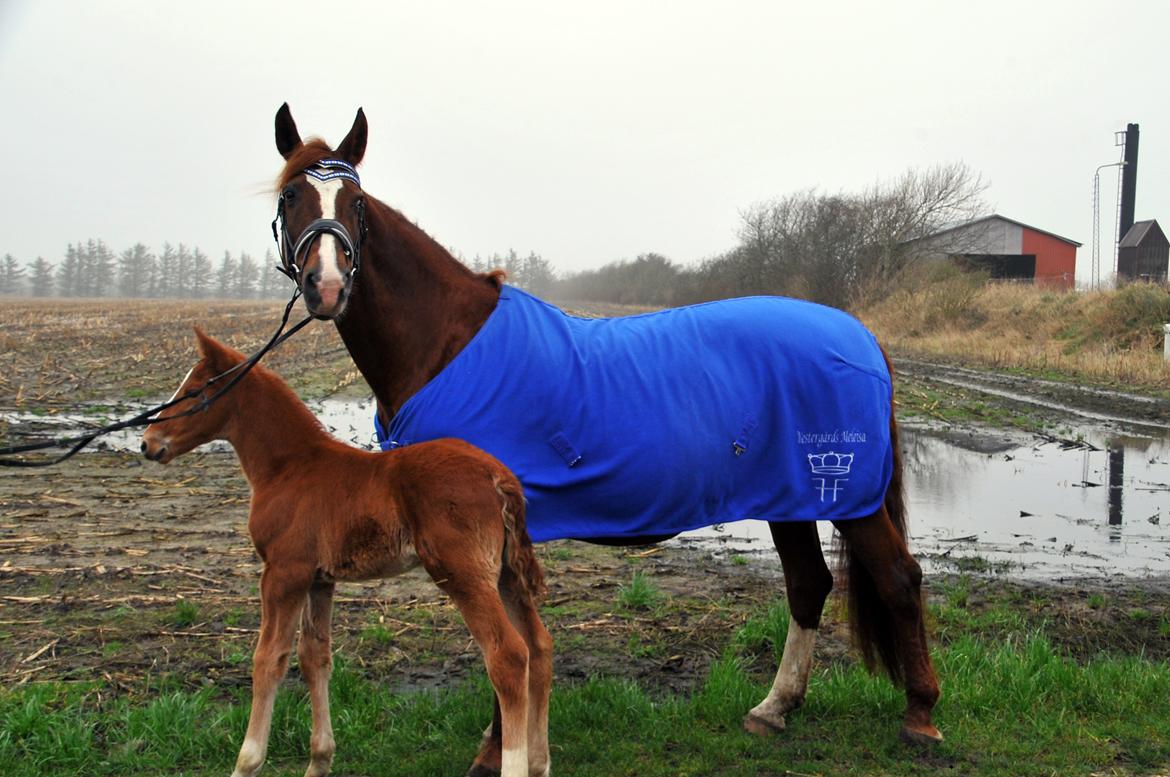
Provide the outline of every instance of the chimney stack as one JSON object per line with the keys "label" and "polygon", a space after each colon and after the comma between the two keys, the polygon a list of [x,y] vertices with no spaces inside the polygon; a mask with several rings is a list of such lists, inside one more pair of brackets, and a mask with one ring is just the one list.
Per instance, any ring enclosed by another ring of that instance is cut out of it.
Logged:
{"label": "chimney stack", "polygon": [[1139,125],[1135,123],[1129,123],[1125,132],[1124,165],[1121,172],[1122,178],[1118,240],[1122,240],[1133,225],[1135,220],[1135,211],[1139,131]]}

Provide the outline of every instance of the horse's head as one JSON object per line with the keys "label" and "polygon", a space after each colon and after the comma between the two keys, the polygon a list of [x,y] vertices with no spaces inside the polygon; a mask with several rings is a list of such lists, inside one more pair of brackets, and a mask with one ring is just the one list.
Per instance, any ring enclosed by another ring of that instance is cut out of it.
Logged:
{"label": "horse's head", "polygon": [[[177,457],[207,442],[225,438],[225,429],[232,414],[230,407],[234,392],[227,394],[204,408],[191,412],[199,403],[223,386],[222,382],[207,387],[198,395],[181,401],[160,413],[156,421],[145,428],[142,439],[141,449],[146,458],[165,464]],[[201,360],[188,372],[173,396],[172,400],[204,385],[212,378],[225,372],[244,360],[244,355],[214,340],[196,328],[197,346]]]}
{"label": "horse's head", "polygon": [[303,143],[286,102],[277,112],[275,122],[276,147],[287,162],[279,180],[279,205],[274,226],[285,271],[300,285],[309,312],[318,318],[329,319],[338,317],[345,310],[354,276],[360,265],[360,252],[366,229],[365,202],[356,169],[364,154],[367,138],[367,123],[363,111],[359,109],[349,133],[334,151],[318,138]]}

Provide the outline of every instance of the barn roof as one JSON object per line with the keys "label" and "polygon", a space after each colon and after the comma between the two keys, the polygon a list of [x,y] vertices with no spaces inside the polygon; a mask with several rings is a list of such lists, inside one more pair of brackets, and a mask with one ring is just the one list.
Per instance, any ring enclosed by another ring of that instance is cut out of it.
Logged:
{"label": "barn roof", "polygon": [[1119,244],[1119,248],[1138,247],[1146,238],[1152,234],[1156,235],[1162,231],[1156,220],[1152,219],[1150,220],[1138,221],[1133,224],[1123,237]]}
{"label": "barn roof", "polygon": [[1082,243],[1007,217],[997,214],[993,214],[956,224],[927,235],[931,238],[958,230],[970,228],[975,225],[993,220],[998,220],[1014,224],[1028,230],[1054,238],[1077,247],[1082,247]]}

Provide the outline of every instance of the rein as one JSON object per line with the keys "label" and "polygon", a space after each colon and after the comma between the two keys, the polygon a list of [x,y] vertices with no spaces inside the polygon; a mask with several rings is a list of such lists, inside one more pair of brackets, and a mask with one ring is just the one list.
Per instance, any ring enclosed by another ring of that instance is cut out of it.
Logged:
{"label": "rein", "polygon": [[[247,359],[211,378],[201,385],[130,418],[107,425],[85,434],[8,447],[0,449],[0,457],[4,457],[70,445],[70,450],[54,458],[36,460],[0,458],[0,467],[42,467],[54,465],[74,456],[98,437],[123,429],[144,426],[154,423],[163,423],[207,410],[212,404],[238,384],[266,353],[282,343],[314,319],[309,315],[284,333],[293,306],[301,293],[298,286],[285,308],[280,325],[263,347]],[[220,389],[213,394],[206,396],[192,408],[164,419],[157,418],[157,414],[184,401],[202,395],[206,390],[234,373],[238,373]]]}
{"label": "rein", "polygon": [[[357,199],[359,231],[356,242],[343,223],[335,219],[319,218],[310,223],[302,232],[294,243],[289,235],[285,218],[285,197],[283,191],[278,199],[276,215],[271,225],[274,239],[277,245],[282,263],[275,268],[295,282],[301,289],[302,260],[318,237],[325,234],[332,234],[338,239],[346,256],[350,259],[350,269],[344,274],[347,282],[357,273],[360,266],[360,251],[368,230],[365,215],[364,199]],[[360,188],[360,178],[355,168],[344,161],[333,159],[324,159],[305,169],[304,174],[320,181],[339,179],[350,180]]]}

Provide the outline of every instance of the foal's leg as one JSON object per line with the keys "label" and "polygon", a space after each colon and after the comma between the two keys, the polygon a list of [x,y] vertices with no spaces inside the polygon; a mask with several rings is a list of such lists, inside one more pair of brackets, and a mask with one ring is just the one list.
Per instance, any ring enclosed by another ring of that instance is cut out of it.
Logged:
{"label": "foal's leg", "polygon": [[815,522],[770,522],[769,527],[784,570],[787,597],[791,618],[780,664],[770,694],[746,715],[743,726],[750,732],[763,735],[781,730],[786,726],[785,715],[803,704],[810,675],[814,643],[825,601],[832,588],[832,576],[825,562]]}
{"label": "foal's leg", "polygon": [[295,575],[291,569],[276,569],[266,564],[261,581],[261,630],[253,658],[253,697],[247,733],[238,756],[233,777],[253,777],[265,762],[274,700],[279,686],[286,673],[298,618],[305,604],[305,599],[312,575]]}
{"label": "foal's leg", "polygon": [[922,573],[920,567],[910,554],[903,537],[899,536],[884,509],[867,518],[834,522],[849,547],[869,573],[876,587],[878,595],[889,610],[894,622],[898,656],[905,679],[908,706],[901,735],[905,739],[916,744],[928,744],[941,741],[942,735],[932,723],[931,712],[941,694],[929,653],[924,622],[921,588]]}
{"label": "foal's leg", "polygon": [[298,645],[298,656],[300,669],[308,686],[312,710],[312,731],[310,743],[311,758],[304,777],[322,777],[329,772],[334,752],[334,741],[330,715],[328,687],[333,664],[331,650],[331,613],[334,583],[315,582],[309,592],[302,614],[300,639]]}
{"label": "foal's leg", "polygon": [[492,721],[485,730],[482,737],[480,748],[466,777],[497,777],[500,773],[500,765],[502,757],[502,747],[501,743],[502,725],[499,697],[493,690],[493,712]]}
{"label": "foal's leg", "polygon": [[527,594],[521,590],[513,577],[505,573],[501,586],[501,594],[509,618],[526,642],[529,654],[528,667],[528,777],[548,777],[550,770],[550,761],[548,745],[548,708],[552,677],[552,638],[540,619],[536,606]]}
{"label": "foal's leg", "polygon": [[[510,622],[498,592],[491,583],[484,580],[482,585],[457,589],[445,585],[470,631],[483,652],[489,677],[495,691],[500,710],[502,751],[500,765],[500,777],[528,777],[528,651],[525,641]],[[493,770],[481,764],[479,758],[469,774],[491,774]]]}

